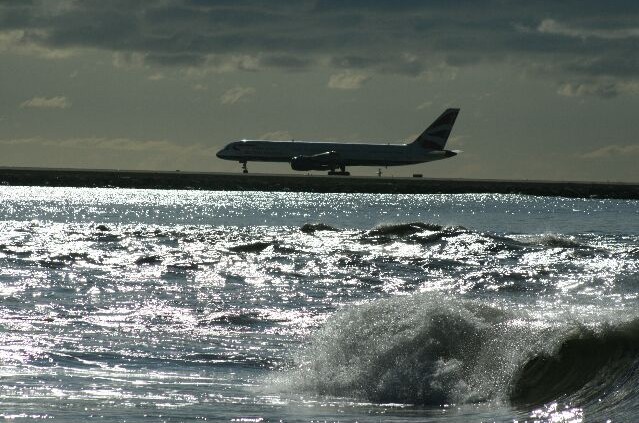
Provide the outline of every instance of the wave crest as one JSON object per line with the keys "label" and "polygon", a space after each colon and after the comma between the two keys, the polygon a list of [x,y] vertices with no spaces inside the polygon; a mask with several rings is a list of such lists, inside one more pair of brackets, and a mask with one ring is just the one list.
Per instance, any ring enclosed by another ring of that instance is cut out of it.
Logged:
{"label": "wave crest", "polygon": [[303,364],[297,374],[292,375],[291,380],[296,387],[323,395],[362,397],[375,402],[393,402],[432,405],[439,405],[451,402],[464,402],[477,395],[470,379],[481,348],[493,323],[502,319],[504,315],[498,310],[472,303],[452,302],[439,297],[421,294],[376,301],[339,313],[329,320],[323,329],[317,333],[302,360]]}
{"label": "wave crest", "polygon": [[439,231],[443,229],[443,226],[434,224],[419,222],[414,222],[412,223],[408,223],[384,225],[379,226],[369,231],[367,235],[376,236],[398,236],[400,237],[410,235],[428,230],[429,231]]}
{"label": "wave crest", "polygon": [[546,247],[553,248],[591,248],[587,245],[579,242],[572,238],[559,236],[554,234],[547,234],[535,239],[538,243]]}
{"label": "wave crest", "polygon": [[312,338],[310,343],[297,360],[298,368],[283,375],[287,387],[322,395],[362,398],[373,402],[436,405],[499,401],[525,406],[570,398],[574,403],[585,404],[606,396],[612,387],[625,386],[639,396],[633,382],[639,373],[639,319],[619,324],[584,324],[573,321],[547,325],[531,324],[531,319],[522,313],[517,315],[473,301],[462,301],[424,293],[375,301],[335,313]]}
{"label": "wave crest", "polygon": [[514,377],[510,397],[514,404],[533,405],[544,403],[566,395],[577,394],[581,399],[594,398],[601,399],[610,386],[617,385],[618,389],[624,385],[624,380],[637,371],[636,368],[639,363],[639,319],[618,325],[605,324],[597,330],[585,327],[581,327],[566,336],[552,352],[535,355],[523,365]]}
{"label": "wave crest", "polygon": [[313,233],[317,231],[338,231],[338,229],[334,227],[327,224],[321,223],[311,224],[313,223],[307,223],[302,226],[300,230],[305,233]]}

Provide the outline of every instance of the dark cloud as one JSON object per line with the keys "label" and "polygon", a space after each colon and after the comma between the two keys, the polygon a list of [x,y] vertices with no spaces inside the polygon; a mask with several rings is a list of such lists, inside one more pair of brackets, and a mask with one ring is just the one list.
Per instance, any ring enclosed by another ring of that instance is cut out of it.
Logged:
{"label": "dark cloud", "polygon": [[290,55],[279,54],[275,55],[267,55],[260,60],[261,65],[285,69],[291,71],[300,71],[305,70],[312,66],[315,62],[311,59],[304,57],[304,58],[296,56]]}
{"label": "dark cloud", "polygon": [[34,7],[33,1],[27,0],[23,2],[18,0],[4,0],[0,2],[0,28],[7,29],[18,29],[30,26]]}
{"label": "dark cloud", "polygon": [[[24,39],[50,49],[91,48],[126,54],[137,54],[153,65],[197,67],[234,59],[239,55],[251,55],[259,67],[273,67],[291,71],[302,71],[320,63],[326,63],[335,68],[410,75],[418,75],[443,64],[460,67],[483,63],[512,63],[532,71],[539,69],[563,84],[595,84],[598,78],[606,78],[606,84],[628,83],[639,79],[639,61],[635,58],[639,43],[639,2],[622,0],[608,3],[592,0],[510,2],[501,0],[431,1],[406,0],[401,2],[384,0],[248,1],[165,0],[161,2],[148,2],[140,0],[26,1],[1,0],[0,5],[0,31],[21,30]],[[597,96],[600,90],[576,90]],[[618,91],[604,90],[607,96]]]}

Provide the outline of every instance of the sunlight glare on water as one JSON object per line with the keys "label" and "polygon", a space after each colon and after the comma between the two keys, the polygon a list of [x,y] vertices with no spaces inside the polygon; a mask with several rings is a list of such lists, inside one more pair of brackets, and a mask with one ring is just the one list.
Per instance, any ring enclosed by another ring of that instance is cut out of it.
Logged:
{"label": "sunlight glare on water", "polygon": [[[0,187],[1,212],[0,231],[0,399],[6,416],[34,419],[45,416],[68,422],[97,417],[104,421],[262,419],[266,420],[417,421],[537,420],[541,421],[604,420],[612,416],[624,420],[639,403],[634,384],[639,328],[636,281],[639,274],[639,209],[633,201],[547,198],[512,195],[382,195]],[[585,353],[594,350],[601,361]]]}

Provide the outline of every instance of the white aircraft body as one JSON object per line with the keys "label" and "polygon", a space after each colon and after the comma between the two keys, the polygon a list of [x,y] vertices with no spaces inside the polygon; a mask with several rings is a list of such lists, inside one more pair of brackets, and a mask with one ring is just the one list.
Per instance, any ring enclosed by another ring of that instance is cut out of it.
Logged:
{"label": "white aircraft body", "polygon": [[218,158],[237,161],[242,164],[244,173],[248,172],[246,164],[250,161],[281,162],[289,162],[293,170],[301,171],[320,170],[328,170],[330,175],[349,175],[345,166],[387,166],[408,165],[443,159],[455,156],[459,151],[444,150],[444,148],[460,109],[451,108],[445,111],[413,142],[406,144],[340,143],[332,142],[298,141],[241,140],[230,143],[217,153]]}

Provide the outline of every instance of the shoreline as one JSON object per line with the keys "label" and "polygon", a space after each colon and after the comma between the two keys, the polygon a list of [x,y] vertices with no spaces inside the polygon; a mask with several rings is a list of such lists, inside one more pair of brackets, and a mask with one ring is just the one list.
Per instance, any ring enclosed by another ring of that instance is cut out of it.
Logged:
{"label": "shoreline", "polygon": [[13,186],[92,187],[155,189],[177,189],[243,191],[288,191],[292,192],[343,193],[450,194],[475,193],[519,194],[541,196],[556,196],[577,198],[626,199],[639,200],[639,183],[534,181],[475,179],[408,178],[400,177],[304,175],[251,174],[200,172],[111,170],[24,168],[5,168],[0,168],[0,185]]}

